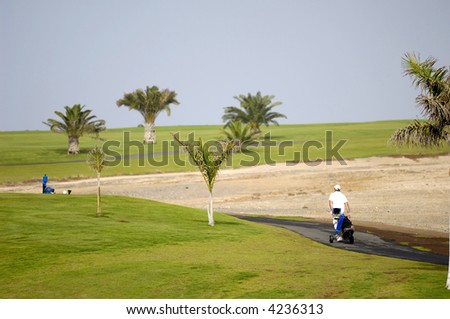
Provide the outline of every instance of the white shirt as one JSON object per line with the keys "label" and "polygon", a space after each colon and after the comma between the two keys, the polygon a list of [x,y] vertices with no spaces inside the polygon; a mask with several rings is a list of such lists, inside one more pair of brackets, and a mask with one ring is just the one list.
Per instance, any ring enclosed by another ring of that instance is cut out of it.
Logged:
{"label": "white shirt", "polygon": [[342,213],[344,213],[345,207],[345,203],[349,202],[348,201],[345,195],[343,194],[339,191],[334,191],[336,192],[331,193],[329,197],[329,201],[332,201],[332,208],[340,208]]}

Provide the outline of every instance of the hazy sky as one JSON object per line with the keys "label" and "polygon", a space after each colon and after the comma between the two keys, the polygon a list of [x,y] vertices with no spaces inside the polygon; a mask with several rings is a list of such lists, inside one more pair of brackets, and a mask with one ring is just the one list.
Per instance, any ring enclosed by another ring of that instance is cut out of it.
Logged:
{"label": "hazy sky", "polygon": [[0,130],[48,129],[42,122],[66,105],[83,104],[112,128],[136,126],[142,122],[141,115],[124,107],[118,108],[115,103],[124,93],[154,85],[176,91],[181,105],[173,107],[171,117],[162,112],[155,122],[159,125],[222,124],[223,107],[239,104],[232,96],[260,91],[265,95],[275,95],[274,101],[284,102],[276,110],[288,116],[279,123],[314,123],[416,118],[421,115],[414,102],[419,92],[411,84],[411,79],[402,75],[401,58],[407,52],[417,52],[424,58],[432,56],[438,59],[439,66],[450,64],[450,0],[221,0],[0,0],[0,101],[1,105]]}

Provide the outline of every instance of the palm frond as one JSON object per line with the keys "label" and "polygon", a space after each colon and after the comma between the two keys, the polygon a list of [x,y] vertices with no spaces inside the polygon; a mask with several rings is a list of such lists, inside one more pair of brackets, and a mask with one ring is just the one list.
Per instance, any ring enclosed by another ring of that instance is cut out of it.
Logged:
{"label": "palm frond", "polygon": [[445,123],[450,123],[450,99],[447,92],[442,92],[439,96],[435,97],[424,95],[419,95],[416,99],[417,104],[421,109],[424,116],[433,121],[442,125],[445,125]]}
{"label": "palm frond", "polygon": [[180,105],[176,97],[176,92],[165,89],[161,91],[156,85],[151,87],[147,86],[145,90],[137,89],[133,92],[124,94],[123,98],[116,101],[116,106],[128,106],[129,110],[136,110],[143,116],[145,120],[156,118],[159,113],[164,110],[170,115],[170,105]]}
{"label": "palm frond", "polygon": [[282,102],[271,102],[276,97],[272,95],[267,95],[263,96],[259,91],[254,95],[251,94],[235,96],[234,98],[240,103],[239,107],[231,106],[225,108],[225,113],[221,119],[225,122],[225,128],[233,121],[241,121],[245,124],[249,124],[253,132],[260,132],[259,126],[263,124],[267,126],[272,123],[277,124],[276,118],[287,118],[284,114],[276,112],[271,112],[272,109],[277,106],[282,104]]}
{"label": "palm frond", "polygon": [[437,59],[430,57],[421,62],[420,56],[413,53],[406,53],[402,60],[405,75],[409,75],[412,79],[413,84],[422,90],[416,99],[417,104],[428,121],[415,121],[407,126],[396,131],[391,138],[389,142],[399,145],[420,145],[428,147],[435,146],[439,146],[444,142],[449,142],[450,112],[450,73],[447,67],[436,68],[435,66]]}
{"label": "palm frond", "polygon": [[252,131],[252,130],[249,124],[244,124],[240,121],[236,120],[230,122],[223,131],[226,140],[234,143],[233,152],[238,152],[245,151],[248,146],[255,144],[255,140],[261,135],[259,133]]}
{"label": "palm frond", "polygon": [[402,64],[404,69],[404,74],[410,76],[414,85],[419,88],[428,95],[437,96],[447,89],[448,80],[445,79],[450,75],[447,67],[435,68],[436,59],[432,57],[427,58],[425,61],[421,61],[420,56],[413,53],[406,53],[402,60]]}
{"label": "palm frond", "polygon": [[204,179],[209,191],[212,192],[215,181],[222,164],[228,157],[231,153],[234,145],[231,141],[221,142],[217,141],[213,143],[208,142],[204,144],[201,138],[197,141],[181,141],[178,134],[172,134],[176,141],[185,148],[193,162],[198,168]]}
{"label": "palm frond", "polygon": [[53,112],[62,120],[49,119],[43,123],[49,126],[52,132],[63,133],[73,137],[80,137],[86,134],[97,135],[102,131],[106,129],[104,120],[93,120],[97,117],[91,114],[92,110],[84,110],[85,106],[81,106],[79,103],[71,107],[67,106],[64,107],[65,113],[58,111]]}
{"label": "palm frond", "polygon": [[231,122],[236,121],[240,121],[244,123],[248,123],[249,121],[248,114],[243,110],[237,107],[231,106],[225,108],[224,115],[222,116],[222,120],[227,123],[225,123],[224,127],[227,127]]}
{"label": "palm frond", "polygon": [[422,122],[417,120],[405,127],[397,130],[390,139],[390,143],[401,146],[405,145],[408,146],[415,146],[436,147],[441,146],[444,141],[450,142],[449,137],[450,137],[448,127],[441,127],[430,122]]}
{"label": "palm frond", "polygon": [[106,165],[106,158],[102,148],[96,145],[88,154],[87,157],[87,163],[89,167],[90,167],[98,173],[100,173]]}

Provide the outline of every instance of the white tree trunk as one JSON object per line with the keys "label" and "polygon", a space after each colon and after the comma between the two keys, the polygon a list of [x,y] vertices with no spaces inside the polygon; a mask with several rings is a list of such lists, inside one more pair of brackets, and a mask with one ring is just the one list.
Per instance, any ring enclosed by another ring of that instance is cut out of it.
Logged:
{"label": "white tree trunk", "polygon": [[[448,217],[449,219],[449,229],[448,227],[449,231],[449,258],[448,273],[446,287],[449,291],[450,289],[450,212]],[[449,177],[450,175],[450,168],[449,170]]]}
{"label": "white tree trunk", "polygon": [[[450,213],[449,216],[449,257],[448,274],[446,286],[449,291],[450,289]],[[449,170],[449,174],[450,176],[450,172]]]}
{"label": "white tree trunk", "polygon": [[209,192],[209,197],[208,214],[208,225],[213,226],[214,226],[213,208],[213,199],[212,192],[213,191]]}
{"label": "white tree trunk", "polygon": [[100,216],[101,214],[101,204],[100,183],[100,172],[97,172],[97,216]]}
{"label": "white tree trunk", "polygon": [[156,137],[155,126],[153,122],[150,123],[145,123],[145,124],[144,143],[147,144],[152,144],[156,143]]}
{"label": "white tree trunk", "polygon": [[69,136],[68,139],[68,154],[78,154],[79,152],[79,141],[78,137]]}

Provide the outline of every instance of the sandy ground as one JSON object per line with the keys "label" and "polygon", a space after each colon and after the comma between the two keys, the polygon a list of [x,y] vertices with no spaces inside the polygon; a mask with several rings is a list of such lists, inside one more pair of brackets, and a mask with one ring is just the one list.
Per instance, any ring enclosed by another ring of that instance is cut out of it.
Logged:
{"label": "sandy ground", "polygon": [[[222,170],[216,181],[214,189],[214,209],[221,212],[239,214],[299,216],[319,219],[329,219],[328,198],[334,184],[339,183],[350,202],[352,221],[356,224],[367,224],[380,226],[397,226],[426,231],[448,233],[449,227],[450,196],[450,155],[435,157],[377,157],[362,159],[348,160],[345,165],[338,162],[288,165],[284,164]],[[206,208],[208,201],[208,192],[200,172],[189,172],[101,178],[102,194],[121,195],[144,198],[198,208]],[[74,194],[96,193],[96,179],[63,182],[51,182],[57,193],[61,193],[66,189],[71,189]],[[0,186],[0,192],[27,192],[36,193],[41,191],[40,185]]]}

